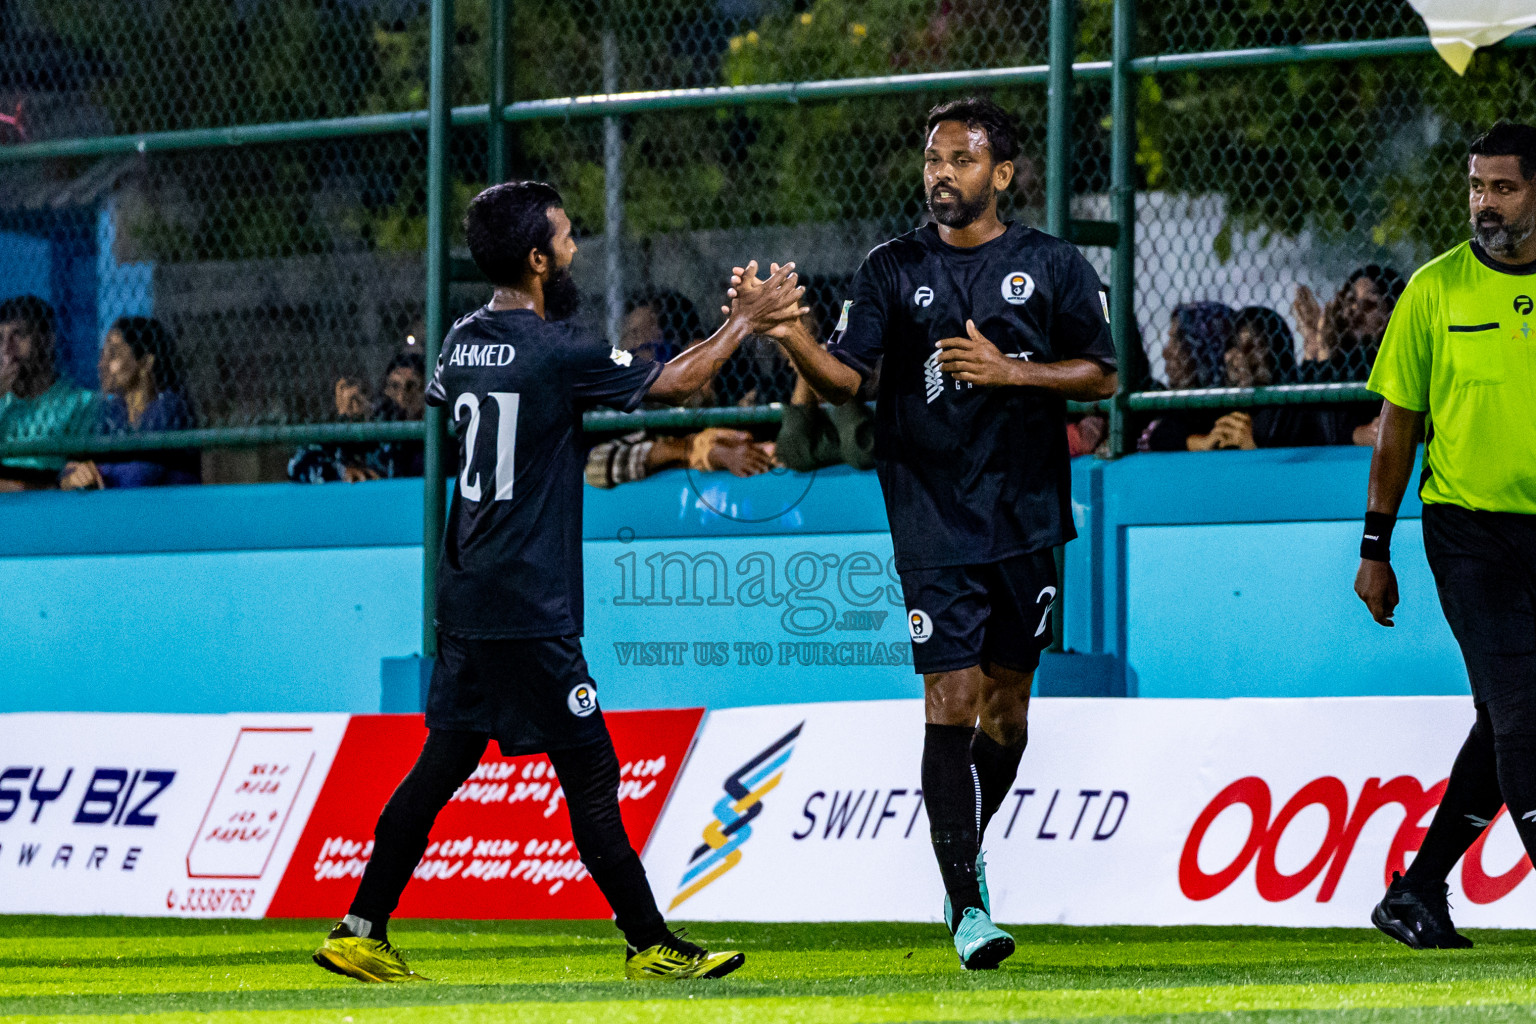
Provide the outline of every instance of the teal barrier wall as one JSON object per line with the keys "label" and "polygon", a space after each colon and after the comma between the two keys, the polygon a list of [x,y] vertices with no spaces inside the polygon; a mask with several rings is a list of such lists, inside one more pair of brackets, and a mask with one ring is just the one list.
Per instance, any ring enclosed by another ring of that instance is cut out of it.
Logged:
{"label": "teal barrier wall", "polygon": [[[381,707],[380,661],[419,651],[421,488],[414,480],[348,486],[260,485],[0,497],[0,710],[375,711]],[[1153,696],[1263,696],[1466,692],[1465,674],[1438,609],[1417,536],[1417,504],[1410,501],[1395,549],[1405,602],[1395,631],[1374,626],[1351,592],[1369,452],[1352,448],[1139,456],[1112,463],[1074,463],[1074,510],[1082,537],[1067,548],[1066,643],[1086,657],[1057,659],[1041,670],[1042,691]],[[872,475],[838,469],[814,475],[772,474],[747,480],[677,471],[608,492],[588,490],[586,516],[587,654],[607,707],[711,705],[916,696],[879,487]]]}

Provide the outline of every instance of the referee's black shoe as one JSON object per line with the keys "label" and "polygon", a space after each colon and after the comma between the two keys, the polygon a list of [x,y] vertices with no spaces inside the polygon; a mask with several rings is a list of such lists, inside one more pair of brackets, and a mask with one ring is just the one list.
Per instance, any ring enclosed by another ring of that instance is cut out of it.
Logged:
{"label": "referee's black shoe", "polygon": [[1397,872],[1393,872],[1393,879],[1384,897],[1372,911],[1371,922],[1385,934],[1414,949],[1464,949],[1473,947],[1472,941],[1457,932],[1449,914],[1448,885],[1430,886],[1412,886]]}

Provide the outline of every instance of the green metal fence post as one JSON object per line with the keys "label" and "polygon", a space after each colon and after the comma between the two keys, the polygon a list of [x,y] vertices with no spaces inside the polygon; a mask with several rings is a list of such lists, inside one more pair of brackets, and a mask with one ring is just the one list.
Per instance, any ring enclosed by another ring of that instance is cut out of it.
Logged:
{"label": "green metal fence post", "polygon": [[1133,363],[1128,357],[1135,333],[1134,310],[1135,239],[1135,159],[1137,140],[1135,120],[1137,80],[1131,66],[1135,49],[1135,0],[1114,0],[1112,74],[1111,206],[1119,233],[1112,259],[1111,284],[1111,328],[1121,373],[1110,416],[1111,453],[1117,458],[1127,453],[1128,396],[1135,384],[1128,372]]}
{"label": "green metal fence post", "polygon": [[492,0],[488,68],[489,79],[488,162],[488,182],[494,184],[506,181],[508,176],[508,142],[505,109],[508,103],[509,9],[512,0]]}
{"label": "green metal fence post", "polygon": [[[1071,189],[1073,68],[1075,49],[1075,16],[1076,0],[1051,0],[1047,118],[1046,185],[1046,231],[1062,239],[1069,238]],[[1064,650],[1064,547],[1058,546],[1054,551],[1058,581],[1058,594],[1052,608],[1053,641],[1050,650]]]}
{"label": "green metal fence post", "polygon": [[1076,0],[1051,0],[1046,171],[1046,231],[1060,238],[1067,238],[1070,230],[1072,97],[1074,85],[1073,68]]}
{"label": "green metal fence post", "polygon": [[[427,182],[426,298],[425,305],[426,363],[430,374],[436,365],[446,327],[447,292],[449,276],[447,216],[451,49],[454,30],[454,0],[432,0],[430,16],[430,47]],[[446,494],[443,476],[444,415],[441,407],[428,406],[425,415],[424,502],[423,535],[423,615],[422,654],[434,658],[437,652],[437,638],[434,624],[437,570],[444,528]]]}

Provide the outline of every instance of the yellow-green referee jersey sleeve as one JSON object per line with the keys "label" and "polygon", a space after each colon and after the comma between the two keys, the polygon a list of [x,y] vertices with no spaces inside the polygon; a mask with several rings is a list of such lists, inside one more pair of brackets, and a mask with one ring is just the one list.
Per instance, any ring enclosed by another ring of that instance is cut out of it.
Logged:
{"label": "yellow-green referee jersey sleeve", "polygon": [[1434,289],[1423,273],[1426,268],[1413,276],[1392,312],[1381,346],[1367,384],[1368,389],[1400,407],[1419,412],[1429,411],[1430,376],[1437,319],[1432,313],[1435,300]]}

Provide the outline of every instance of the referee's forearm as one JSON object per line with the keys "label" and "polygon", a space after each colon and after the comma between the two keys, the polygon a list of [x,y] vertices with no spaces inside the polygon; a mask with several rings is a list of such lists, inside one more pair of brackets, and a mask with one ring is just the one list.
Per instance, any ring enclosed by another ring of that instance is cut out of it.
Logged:
{"label": "referee's forearm", "polygon": [[1418,441],[1424,415],[1384,401],[1376,442],[1374,446],[1368,486],[1368,511],[1396,516],[1411,478]]}

